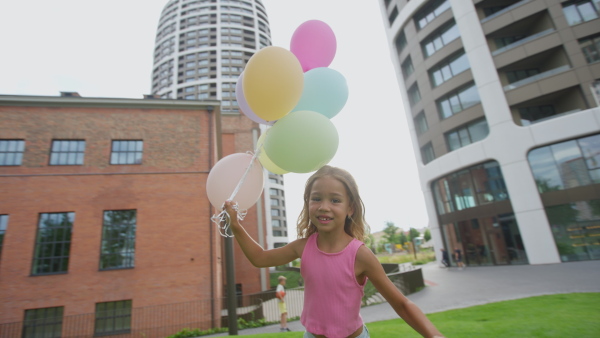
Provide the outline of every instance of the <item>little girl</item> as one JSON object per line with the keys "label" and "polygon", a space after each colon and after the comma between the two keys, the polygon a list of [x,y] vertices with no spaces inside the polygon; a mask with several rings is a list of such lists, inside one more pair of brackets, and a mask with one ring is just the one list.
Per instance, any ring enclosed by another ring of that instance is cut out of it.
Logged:
{"label": "little girl", "polygon": [[371,281],[378,291],[383,295],[399,316],[424,337],[444,337],[417,306],[400,292],[387,277],[381,265],[375,256],[363,243],[368,226],[364,218],[364,205],[359,195],[355,180],[348,172],[342,169],[324,165],[307,180],[304,196],[304,206],[298,221],[298,239],[283,247],[270,250],[265,250],[251,238],[238,221],[236,211],[231,201],[225,202],[225,209],[231,217],[231,229],[243,252],[255,267],[270,267],[286,264],[301,257],[301,274],[305,282],[304,305],[301,321],[306,330],[304,337],[355,338],[363,338],[370,337],[360,315],[361,301],[367,279]]}

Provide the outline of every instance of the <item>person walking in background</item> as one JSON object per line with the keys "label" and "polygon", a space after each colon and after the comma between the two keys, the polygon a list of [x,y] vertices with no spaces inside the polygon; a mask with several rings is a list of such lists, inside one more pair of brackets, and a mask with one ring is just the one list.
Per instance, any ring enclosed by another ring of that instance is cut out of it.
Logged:
{"label": "person walking in background", "polygon": [[232,201],[226,201],[224,207],[231,219],[231,227],[233,234],[249,261],[256,267],[268,267],[286,264],[298,258],[302,259],[301,274],[305,282],[304,305],[301,317],[301,322],[306,330],[304,338],[343,338],[370,338],[368,330],[363,321],[360,312],[364,287],[368,279],[388,302],[399,316],[423,337],[434,338],[443,336],[416,304],[403,295],[387,276],[381,264],[371,250],[366,247],[363,242],[368,234],[368,227],[364,215],[364,205],[353,177],[345,170],[325,165],[311,176],[306,183],[304,194],[304,205],[298,220],[298,239],[280,248],[265,250],[246,232],[239,222],[237,209]]}
{"label": "person walking in background", "polygon": [[445,267],[449,267],[450,265],[449,256],[447,251],[443,248],[441,248],[442,256],[442,263]]}
{"label": "person walking in background", "polygon": [[458,268],[459,266],[459,270],[460,270],[464,269],[465,265],[464,266],[463,260],[462,253],[460,249],[456,249],[454,255],[455,260],[457,263]]}
{"label": "person walking in background", "polygon": [[276,298],[278,298],[278,305],[281,316],[281,322],[280,320],[281,326],[280,331],[284,332],[287,331],[291,331],[287,326],[287,308],[285,300],[285,292],[286,276],[279,276],[278,279],[279,283],[276,289]]}

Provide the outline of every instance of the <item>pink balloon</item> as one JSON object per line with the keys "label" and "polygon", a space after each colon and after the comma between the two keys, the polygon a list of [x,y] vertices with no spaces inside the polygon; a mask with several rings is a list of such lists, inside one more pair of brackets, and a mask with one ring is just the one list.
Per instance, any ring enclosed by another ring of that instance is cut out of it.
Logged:
{"label": "pink balloon", "polygon": [[331,63],[335,55],[337,46],[335,34],[331,28],[324,22],[317,20],[310,20],[301,24],[295,31],[292,36],[290,50],[297,58],[300,62],[304,72],[317,67],[328,67]]}
{"label": "pink balloon", "polygon": [[[253,155],[242,153],[236,153],[226,156],[217,162],[208,175],[206,187],[208,197],[211,204],[220,211],[225,201],[230,198],[252,160]],[[242,183],[239,190],[232,200],[238,203],[240,210],[244,210],[249,208],[255,204],[262,193],[264,184],[263,169],[258,159],[255,159],[252,167]]]}

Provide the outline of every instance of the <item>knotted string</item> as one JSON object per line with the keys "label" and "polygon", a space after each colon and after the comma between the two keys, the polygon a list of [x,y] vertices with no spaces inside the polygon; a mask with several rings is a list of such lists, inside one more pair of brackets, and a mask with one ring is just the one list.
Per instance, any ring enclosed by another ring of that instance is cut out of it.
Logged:
{"label": "knotted string", "polygon": [[[211,219],[212,222],[216,223],[219,232],[222,237],[235,237],[230,230],[231,222],[231,216],[227,212],[223,204],[221,212],[212,216]],[[233,201],[235,197],[241,188],[256,159],[257,159],[261,151],[262,145],[262,139],[256,149],[249,164],[232,193],[228,199],[229,201]],[[237,218],[240,222],[244,219],[247,213],[247,210],[239,210],[239,206],[237,202],[233,202],[232,208],[237,211]],[[252,154],[252,152],[247,152],[248,154]]]}
{"label": "knotted string", "polygon": [[[222,237],[234,237],[229,229],[231,224],[231,219],[229,215],[224,208],[220,213],[212,216],[211,219],[217,226],[219,233]],[[231,206],[234,210],[238,211],[237,216],[238,220],[240,221],[244,219],[248,211],[246,210],[239,211],[239,206],[236,202]]]}

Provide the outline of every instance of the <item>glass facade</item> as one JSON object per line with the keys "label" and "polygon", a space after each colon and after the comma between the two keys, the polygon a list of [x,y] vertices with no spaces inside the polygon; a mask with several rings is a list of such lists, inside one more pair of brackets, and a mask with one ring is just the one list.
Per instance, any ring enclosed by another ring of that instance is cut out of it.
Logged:
{"label": "glass facade", "polygon": [[438,215],[441,215],[496,202],[508,199],[508,193],[497,161],[491,161],[455,172],[433,182],[432,187],[437,209]]}
{"label": "glass facade", "polygon": [[[460,250],[465,264],[471,266],[499,265],[516,264],[528,264],[527,257],[516,220],[513,213],[508,213],[495,216],[474,218],[442,225],[442,230],[447,251],[453,254],[456,250]],[[453,264],[457,263],[452,259]]]}
{"label": "glass facade", "polygon": [[544,207],[553,234],[560,257],[563,262],[569,261],[592,260],[600,259],[600,199],[580,201],[572,203]]}
{"label": "glass facade", "polygon": [[566,189],[600,183],[600,134],[595,135],[559,143],[531,150],[528,156],[528,160],[540,193]]}
{"label": "glass facade", "polygon": [[[600,190],[597,185],[600,181],[600,134],[554,144],[532,150],[527,157],[540,194],[544,203],[544,207],[561,261],[572,261],[600,259]],[[543,198],[550,195],[553,198]]]}
{"label": "glass facade", "polygon": [[[471,266],[480,265],[528,264],[528,260],[516,220],[509,205],[504,205],[504,209],[499,207],[494,207],[494,204],[507,204],[509,196],[498,163],[494,160],[455,172],[433,182],[432,188],[440,221],[442,234],[445,247],[453,258],[456,250],[460,250],[464,263]],[[451,261],[456,264],[455,260]]]}

